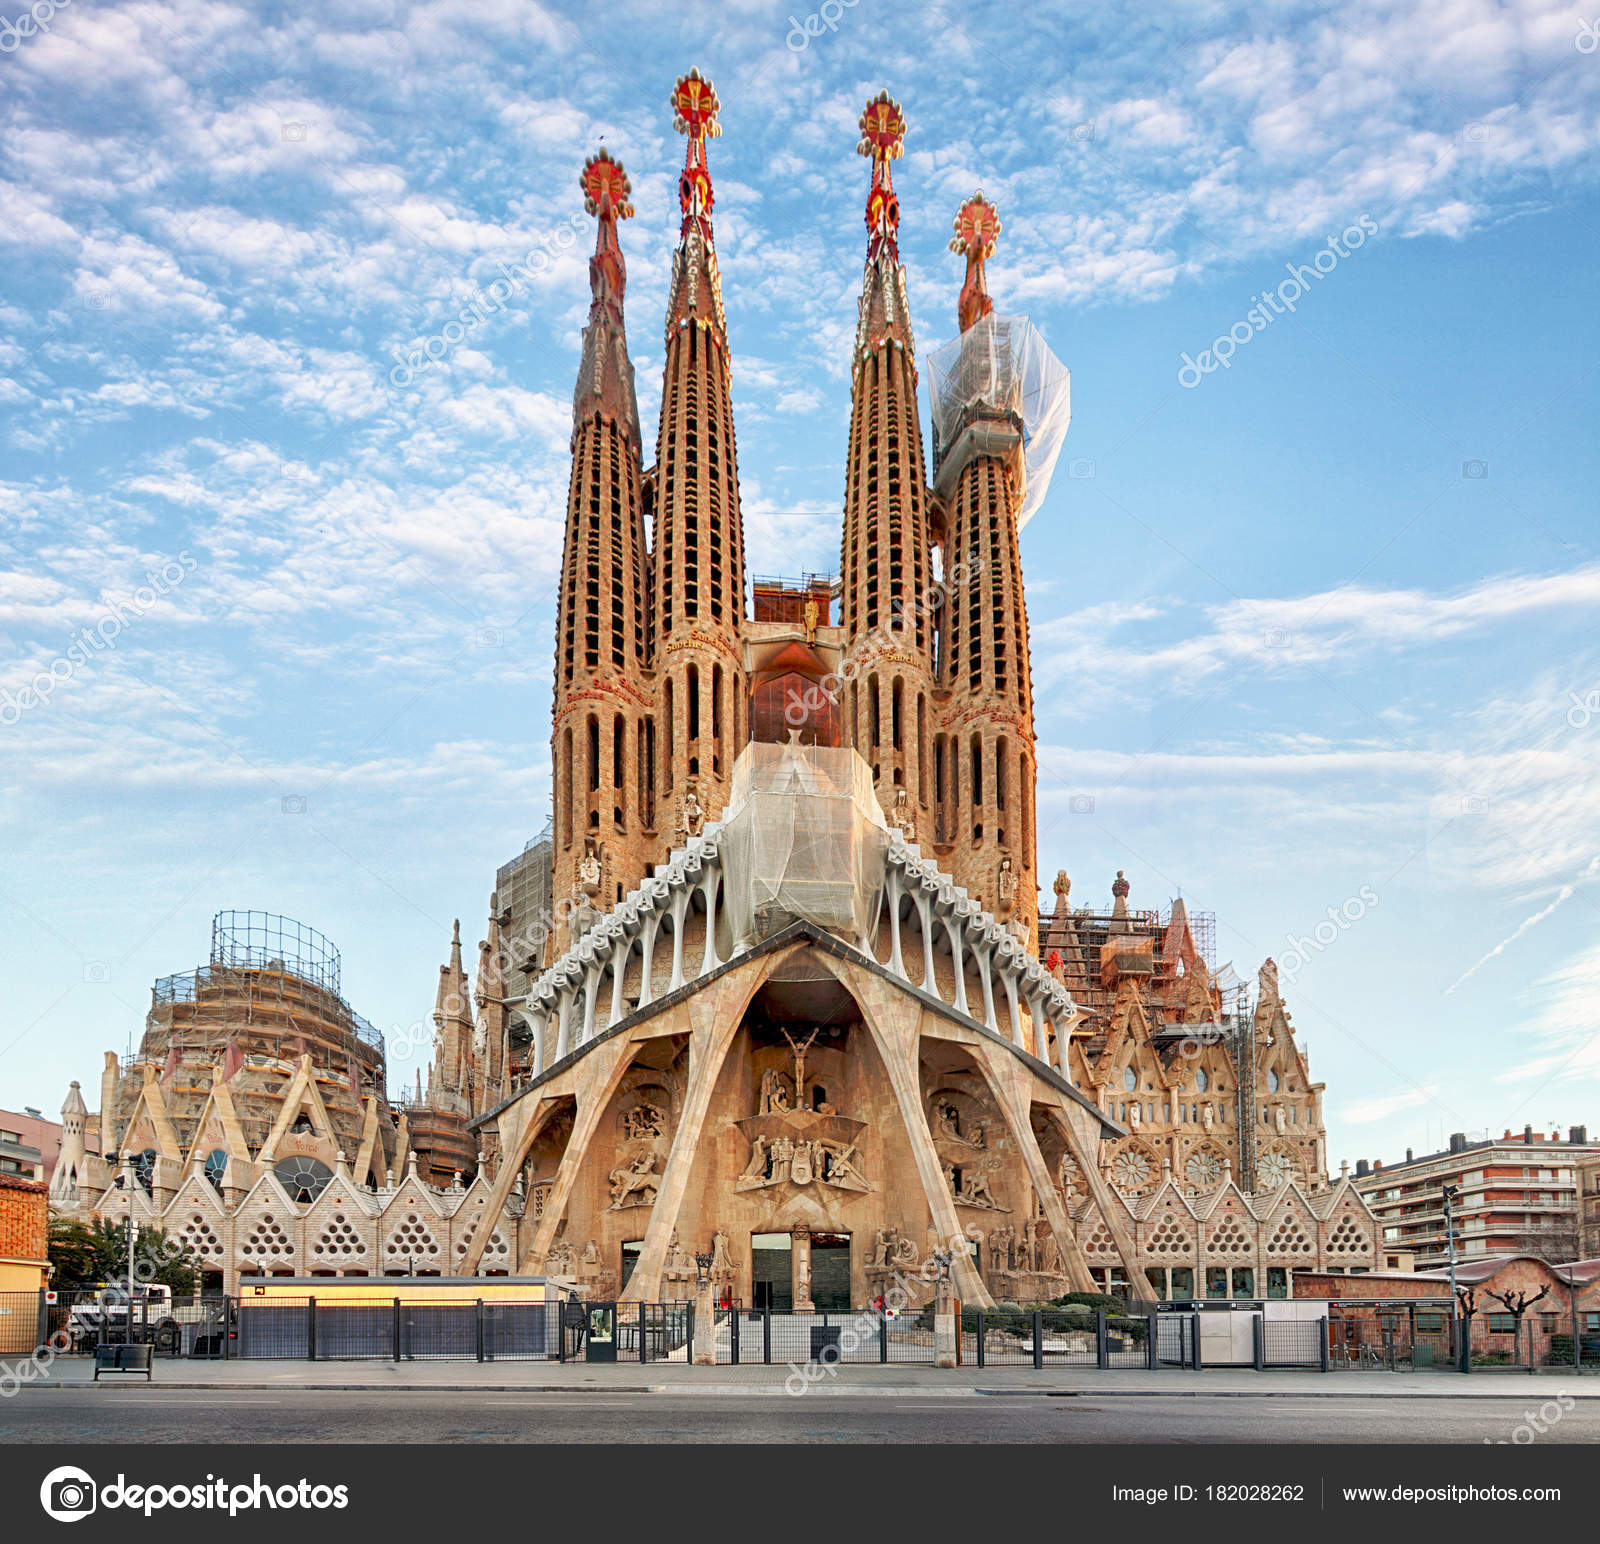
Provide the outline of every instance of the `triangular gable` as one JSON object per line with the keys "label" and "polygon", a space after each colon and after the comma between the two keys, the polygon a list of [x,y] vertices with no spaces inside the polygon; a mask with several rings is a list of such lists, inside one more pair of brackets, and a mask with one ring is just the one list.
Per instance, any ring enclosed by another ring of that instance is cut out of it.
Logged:
{"label": "triangular gable", "polygon": [[302,1112],[308,1117],[318,1138],[330,1145],[329,1164],[338,1150],[339,1139],[322,1099],[313,1071],[311,1056],[303,1055],[286,1091],[281,1108],[260,1154],[259,1161],[270,1165],[276,1161],[279,1147]]}
{"label": "triangular gable", "polygon": [[153,1066],[145,1063],[143,1084],[123,1133],[122,1146],[124,1151],[140,1151],[152,1149],[160,1156],[181,1163],[183,1156],[182,1149],[167,1111],[165,1101]]}

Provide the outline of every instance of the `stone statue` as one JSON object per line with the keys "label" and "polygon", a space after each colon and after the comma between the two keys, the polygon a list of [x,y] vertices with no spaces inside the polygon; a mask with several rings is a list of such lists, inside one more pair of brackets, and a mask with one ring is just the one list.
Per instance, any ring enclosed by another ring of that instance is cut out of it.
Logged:
{"label": "stone statue", "polygon": [[578,865],[579,888],[586,896],[596,896],[599,892],[601,877],[601,866],[597,857],[592,849],[586,850]]}
{"label": "stone statue", "polygon": [[1005,1257],[1005,1234],[1002,1228],[996,1227],[989,1232],[987,1240],[989,1249],[991,1270],[997,1272],[1006,1268]]}
{"label": "stone statue", "polygon": [[1041,1245],[1041,1258],[1039,1268],[1042,1273],[1053,1275],[1059,1273],[1061,1266],[1060,1250],[1052,1230],[1044,1234]]}
{"label": "stone statue", "polygon": [[581,886],[573,890],[571,909],[569,915],[569,930],[572,943],[577,945],[600,920],[601,914],[591,903],[590,899]]}
{"label": "stone statue", "polygon": [[825,1177],[828,1183],[838,1185],[856,1184],[867,1188],[867,1181],[852,1161],[856,1152],[856,1143],[842,1144],[822,1140],[815,1144],[818,1151],[826,1157],[827,1173]]}
{"label": "stone statue", "polygon": [[1207,1131],[1211,1130],[1214,1124],[1214,1113],[1213,1108],[1209,1103],[1202,1108],[1202,1124]]}
{"label": "stone statue", "polygon": [[771,1149],[772,1171],[771,1177],[774,1182],[788,1180],[790,1165],[794,1155],[794,1143],[788,1136],[781,1135],[773,1141]]}
{"label": "stone statue", "polygon": [[759,1114],[763,1115],[786,1112],[790,1108],[789,1097],[783,1074],[775,1069],[769,1069],[763,1075],[760,1094]]}
{"label": "stone statue", "polygon": [[1277,1132],[1281,1135],[1286,1133],[1287,1120],[1284,1106],[1279,1105],[1274,1108],[1273,1119]]}
{"label": "stone statue", "polygon": [[802,1139],[794,1144],[792,1157],[789,1168],[789,1180],[796,1185],[810,1184],[814,1176],[815,1157],[813,1144],[809,1140]]}
{"label": "stone statue", "polygon": [[1003,1209],[991,1190],[988,1175],[980,1171],[969,1171],[964,1173],[962,1190],[958,1199],[966,1205],[998,1210]]}
{"label": "stone statue", "polygon": [[704,819],[703,811],[692,784],[686,791],[680,807],[680,832],[685,837],[699,836],[702,832]]}
{"label": "stone statue", "polygon": [[917,839],[914,811],[905,787],[898,787],[895,792],[889,821],[890,825],[899,828],[907,843],[915,843]]}
{"label": "stone statue", "polygon": [[1037,1225],[1031,1218],[1026,1224],[1020,1251],[1019,1268],[1030,1272],[1037,1270]]}
{"label": "stone statue", "polygon": [[1055,912],[1056,916],[1065,916],[1068,910],[1068,906],[1071,884],[1070,878],[1065,870],[1059,870],[1054,882],[1054,892],[1056,900]]}
{"label": "stone statue", "polygon": [[654,1172],[655,1156],[647,1153],[637,1156],[626,1165],[611,1169],[609,1177],[613,1199],[610,1209],[617,1210],[629,1205],[652,1205],[659,1187],[659,1177]]}
{"label": "stone statue", "polygon": [[668,1269],[676,1272],[687,1269],[692,1263],[687,1252],[680,1242],[678,1231],[674,1227],[669,1243],[665,1264]]}
{"label": "stone statue", "polygon": [[712,1270],[733,1271],[734,1265],[729,1249],[729,1237],[719,1226],[714,1235]]}
{"label": "stone statue", "polygon": [[972,1137],[965,1136],[959,1129],[959,1116],[955,1107],[948,1104],[942,1104],[939,1110],[938,1121],[940,1138],[960,1145],[976,1149],[983,1149],[984,1141],[981,1133]]}
{"label": "stone statue", "polygon": [[817,630],[820,619],[820,610],[814,597],[808,595],[803,612],[803,624],[806,643],[815,643]]}
{"label": "stone statue", "polygon": [[1128,1107],[1128,1123],[1131,1130],[1138,1130],[1142,1119],[1141,1106],[1137,1101]]}
{"label": "stone statue", "polygon": [[762,1179],[766,1178],[767,1158],[766,1142],[764,1138],[758,1134],[753,1139],[750,1157],[746,1167],[741,1176],[742,1179]]}
{"label": "stone statue", "polygon": [[1015,902],[1017,883],[1010,855],[1006,855],[1002,857],[997,878],[997,900],[996,915],[1005,917],[1012,911]]}
{"label": "stone statue", "polygon": [[599,1247],[596,1240],[592,1238],[587,1241],[582,1254],[581,1263],[585,1266],[598,1266],[600,1262]]}

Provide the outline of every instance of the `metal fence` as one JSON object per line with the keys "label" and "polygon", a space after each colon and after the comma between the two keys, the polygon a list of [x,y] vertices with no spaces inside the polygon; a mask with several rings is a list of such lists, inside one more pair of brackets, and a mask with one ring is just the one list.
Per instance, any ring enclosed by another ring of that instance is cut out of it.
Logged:
{"label": "metal fence", "polygon": [[963,1309],[959,1362],[972,1366],[1025,1365],[1036,1367],[1150,1368],[1160,1364],[1153,1352],[1162,1344],[1158,1317],[1111,1315],[1087,1308],[982,1311]]}
{"label": "metal fence", "polygon": [[226,1300],[220,1296],[190,1295],[161,1300],[136,1289],[130,1316],[125,1288],[0,1294],[0,1356],[27,1355],[37,1347],[49,1345],[57,1355],[89,1354],[100,1344],[133,1343],[151,1345],[160,1357],[222,1355]]}
{"label": "metal fence", "polygon": [[[229,1355],[243,1359],[363,1360],[415,1361],[420,1360],[574,1360],[586,1356],[586,1319],[570,1320],[561,1302],[484,1300],[417,1304],[395,1297],[330,1301],[309,1297],[260,1303],[248,1298],[232,1300],[232,1332]],[[615,1353],[618,1360],[646,1362],[685,1357],[693,1325],[689,1305],[678,1303],[616,1304]]]}
{"label": "metal fence", "polygon": [[868,1309],[851,1312],[775,1312],[734,1306],[717,1310],[715,1339],[716,1357],[718,1364],[764,1363],[769,1364],[934,1364],[935,1348],[931,1316]]}

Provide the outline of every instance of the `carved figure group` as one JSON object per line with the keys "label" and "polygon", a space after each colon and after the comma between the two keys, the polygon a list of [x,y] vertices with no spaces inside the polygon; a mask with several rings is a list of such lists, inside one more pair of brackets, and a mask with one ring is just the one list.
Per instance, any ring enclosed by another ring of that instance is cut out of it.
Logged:
{"label": "carved figure group", "polygon": [[963,1170],[958,1184],[955,1164],[945,1164],[946,1181],[957,1204],[978,1209],[1009,1211],[993,1194],[988,1174],[982,1170],[970,1169]]}
{"label": "carved figure group", "polygon": [[981,1126],[977,1133],[969,1136],[961,1132],[959,1124],[959,1113],[953,1105],[942,1103],[938,1111],[938,1136],[943,1140],[974,1149],[982,1149],[985,1145]]}
{"label": "carved figure group", "polygon": [[892,1226],[878,1229],[871,1261],[867,1267],[868,1271],[885,1271],[910,1268],[917,1264],[918,1252],[915,1242],[911,1239],[900,1235],[898,1228]]}
{"label": "carved figure group", "polygon": [[625,1134],[628,1139],[655,1138],[664,1134],[665,1112],[658,1106],[647,1101],[643,1101],[624,1113],[623,1121]]}
{"label": "carved figure group", "polygon": [[612,1195],[611,1210],[618,1210],[628,1206],[653,1205],[659,1188],[659,1176],[654,1172],[655,1154],[641,1154],[626,1164],[611,1170],[609,1177]]}

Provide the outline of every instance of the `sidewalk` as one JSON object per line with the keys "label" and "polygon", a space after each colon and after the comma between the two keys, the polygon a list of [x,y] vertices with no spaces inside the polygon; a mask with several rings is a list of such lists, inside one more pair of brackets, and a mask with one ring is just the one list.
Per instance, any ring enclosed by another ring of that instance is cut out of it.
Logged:
{"label": "sidewalk", "polygon": [[[105,1377],[95,1385],[89,1358],[61,1358],[27,1390],[177,1390],[209,1391],[294,1389],[332,1391],[458,1392],[659,1393],[675,1396],[790,1395],[795,1385],[787,1365],[695,1367],[669,1362],[600,1365],[541,1361],[476,1363],[471,1361],[351,1362],[157,1360],[154,1379]],[[1250,1369],[1162,1370],[1033,1369],[1025,1367],[939,1369],[917,1364],[844,1365],[807,1384],[808,1392],[837,1396],[970,1398],[998,1395],[1125,1397],[1275,1397],[1483,1399],[1548,1399],[1558,1388],[1576,1398],[1600,1400],[1600,1379],[1543,1374],[1420,1372],[1415,1373],[1256,1371]]]}

